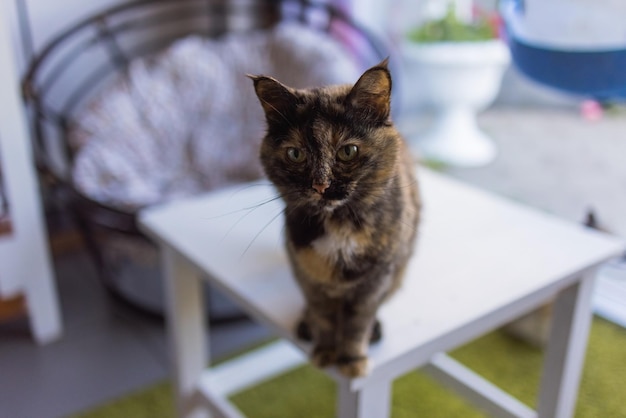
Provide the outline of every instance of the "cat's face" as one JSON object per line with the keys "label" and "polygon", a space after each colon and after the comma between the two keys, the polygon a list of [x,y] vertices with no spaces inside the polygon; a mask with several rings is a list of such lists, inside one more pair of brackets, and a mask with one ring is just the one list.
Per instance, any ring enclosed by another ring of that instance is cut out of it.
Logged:
{"label": "cat's face", "polygon": [[334,86],[316,89],[299,90],[291,89],[268,77],[253,77],[256,91],[266,114],[268,131],[261,148],[261,160],[267,175],[277,187],[288,204],[304,205],[324,211],[331,211],[350,202],[354,202],[383,189],[395,163],[398,149],[395,132],[389,120],[391,78],[384,62],[364,73],[354,86]]}

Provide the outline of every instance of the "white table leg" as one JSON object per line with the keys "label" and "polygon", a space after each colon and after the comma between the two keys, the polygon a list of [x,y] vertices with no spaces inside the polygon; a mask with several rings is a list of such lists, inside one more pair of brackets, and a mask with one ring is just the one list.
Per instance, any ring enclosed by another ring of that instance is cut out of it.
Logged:
{"label": "white table leg", "polygon": [[591,304],[595,270],[588,274],[580,281],[560,293],[555,301],[551,332],[546,351],[538,405],[538,418],[568,418],[574,415],[579,385],[584,361],[592,315]]}
{"label": "white table leg", "polygon": [[352,391],[350,387],[350,380],[346,379],[341,379],[338,383],[338,418],[388,418],[391,414],[391,392],[392,386],[390,381],[378,381],[367,384],[364,388],[359,391]]}
{"label": "white table leg", "polygon": [[206,338],[207,332],[203,296],[199,275],[174,251],[164,246],[162,250],[162,257],[165,285],[168,335],[170,347],[171,368],[178,416],[187,418],[208,417],[208,412],[198,411],[195,404],[197,385],[202,372],[207,367],[208,355]]}

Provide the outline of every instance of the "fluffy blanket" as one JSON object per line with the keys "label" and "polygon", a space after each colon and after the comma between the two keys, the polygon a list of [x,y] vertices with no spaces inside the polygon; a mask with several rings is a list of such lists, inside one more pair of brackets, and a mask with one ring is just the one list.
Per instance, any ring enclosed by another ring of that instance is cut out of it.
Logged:
{"label": "fluffy blanket", "polygon": [[89,197],[99,202],[132,211],[144,206],[199,193],[232,183],[258,178],[262,174],[257,152],[264,132],[264,116],[247,73],[271,75],[294,87],[354,82],[358,76],[358,71],[348,52],[329,36],[296,24],[284,24],[267,31],[242,34],[232,34],[216,40],[194,37],[181,39],[155,57],[138,59],[106,89],[99,94],[78,116],[71,132],[71,142],[79,149],[74,162],[72,175],[76,188]]}

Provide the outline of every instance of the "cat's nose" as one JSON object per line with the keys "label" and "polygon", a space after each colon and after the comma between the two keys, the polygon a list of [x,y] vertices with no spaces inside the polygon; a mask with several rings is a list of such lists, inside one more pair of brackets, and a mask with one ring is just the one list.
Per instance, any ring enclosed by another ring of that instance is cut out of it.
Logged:
{"label": "cat's nose", "polygon": [[324,183],[313,183],[312,188],[316,190],[318,193],[322,194],[329,188],[330,184],[330,182],[326,182]]}

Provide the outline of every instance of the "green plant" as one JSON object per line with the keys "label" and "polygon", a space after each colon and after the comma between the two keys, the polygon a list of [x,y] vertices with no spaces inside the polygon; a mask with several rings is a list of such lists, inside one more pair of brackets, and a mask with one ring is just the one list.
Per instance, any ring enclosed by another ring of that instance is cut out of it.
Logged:
{"label": "green plant", "polygon": [[459,21],[456,17],[454,8],[450,7],[445,15],[442,19],[430,21],[408,33],[408,39],[413,42],[424,43],[442,42],[449,41],[454,42],[477,41],[493,39],[496,35],[492,22],[486,19],[478,19],[475,23],[469,24]]}

